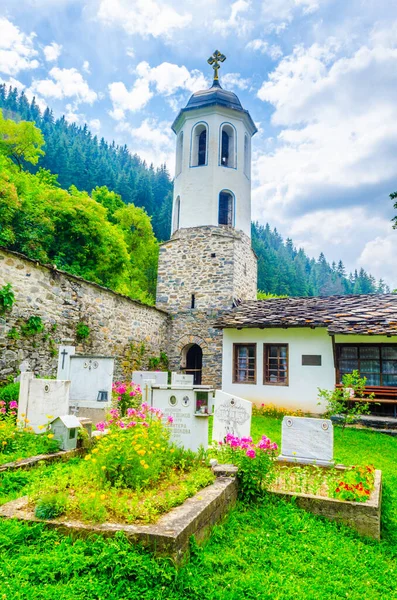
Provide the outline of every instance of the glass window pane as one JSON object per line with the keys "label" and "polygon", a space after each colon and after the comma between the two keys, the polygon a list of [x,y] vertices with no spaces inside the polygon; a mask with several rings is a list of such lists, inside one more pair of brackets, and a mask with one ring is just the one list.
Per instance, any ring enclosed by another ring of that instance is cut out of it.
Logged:
{"label": "glass window pane", "polygon": [[358,368],[358,360],[352,360],[354,359],[350,360],[340,360],[339,367],[341,372],[347,373],[351,373],[353,370],[357,370]]}
{"label": "glass window pane", "polygon": [[359,350],[360,359],[379,359],[379,356],[380,348],[376,346],[361,346],[360,345]]}
{"label": "glass window pane", "polygon": [[285,358],[286,360],[287,354],[287,348],[286,346],[282,346],[279,348],[280,352],[280,357]]}
{"label": "glass window pane", "polygon": [[340,358],[343,359],[353,359],[358,357],[358,349],[357,347],[343,346],[340,349]]}
{"label": "glass window pane", "polygon": [[372,373],[379,373],[380,371],[380,361],[378,360],[361,360],[360,363],[360,370],[361,372]]}
{"label": "glass window pane", "polygon": [[268,349],[269,357],[278,357],[278,347],[276,346],[269,346]]}
{"label": "glass window pane", "polygon": [[362,377],[366,377],[367,381],[366,380],[366,385],[373,386],[379,386],[380,384],[380,375],[378,374],[365,373],[361,372],[360,374]]}
{"label": "glass window pane", "polygon": [[388,361],[384,360],[383,362],[382,360],[382,372],[385,373],[397,374],[397,361]]}
{"label": "glass window pane", "polygon": [[382,350],[382,358],[387,359],[393,359],[397,360],[397,345],[393,346],[388,346],[382,347],[381,352]]}
{"label": "glass window pane", "polygon": [[383,385],[386,386],[397,386],[397,375],[383,375],[382,379],[383,381]]}

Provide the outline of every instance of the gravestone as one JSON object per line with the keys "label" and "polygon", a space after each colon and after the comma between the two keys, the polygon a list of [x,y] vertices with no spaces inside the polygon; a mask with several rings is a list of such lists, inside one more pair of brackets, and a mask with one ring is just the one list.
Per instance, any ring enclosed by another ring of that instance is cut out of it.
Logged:
{"label": "gravestone", "polygon": [[70,370],[70,362],[71,356],[75,355],[75,347],[67,345],[60,345],[59,348],[58,360],[57,375],[57,380],[69,380]]}
{"label": "gravestone", "polygon": [[305,464],[316,464],[320,466],[331,466],[333,463],[333,428],[332,421],[328,419],[322,419],[301,417],[285,416],[282,423],[282,441],[281,454],[277,459],[281,461],[294,462]]}
{"label": "gravestone", "polygon": [[208,414],[200,413],[196,411],[196,391],[191,387],[187,387],[183,388],[180,386],[174,388],[173,386],[161,387],[153,386],[152,391],[152,406],[162,410],[164,423],[170,415],[173,419],[171,427],[171,441],[178,445],[196,452],[201,445],[206,449],[208,446]]}
{"label": "gravestone", "polygon": [[157,385],[168,385],[168,371],[134,371],[132,374],[132,383],[139,384],[142,388],[143,382],[148,380],[152,381]]}
{"label": "gravestone", "polygon": [[224,392],[217,390],[215,394],[213,427],[212,440],[219,442],[224,440],[225,436],[229,433],[238,437],[249,437],[251,428],[252,404],[251,402]]}
{"label": "gravestone", "polygon": [[171,386],[176,386],[193,387],[194,377],[193,375],[182,374],[173,372],[171,375]]}
{"label": "gravestone", "polygon": [[33,372],[23,372],[21,375],[21,381],[18,405],[18,420],[23,421],[27,419],[26,424],[34,429],[34,433],[39,433],[43,430],[38,426],[46,426],[50,419],[48,417],[55,418],[69,413],[69,399],[70,381],[61,381],[49,379],[35,379]]}
{"label": "gravestone", "polygon": [[70,401],[79,407],[88,408],[103,408],[110,404],[112,397],[112,389],[114,365],[114,357],[73,355],[70,358],[70,363],[69,378],[71,382],[70,393]]}

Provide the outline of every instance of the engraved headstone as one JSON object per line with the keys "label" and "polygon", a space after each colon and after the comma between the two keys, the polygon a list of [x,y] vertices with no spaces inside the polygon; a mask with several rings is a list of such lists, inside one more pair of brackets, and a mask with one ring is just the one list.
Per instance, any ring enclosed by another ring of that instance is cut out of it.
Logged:
{"label": "engraved headstone", "polygon": [[250,436],[252,410],[252,404],[251,402],[233,395],[217,390],[215,394],[213,429],[212,440],[218,442],[223,441],[225,437],[228,433],[241,438]]}
{"label": "engraved headstone", "polygon": [[194,377],[193,375],[182,374],[173,372],[171,376],[171,385],[174,386],[184,386],[193,387]]}
{"label": "engraved headstone", "polygon": [[27,426],[31,426],[36,433],[40,433],[43,427],[47,425],[49,420],[69,413],[69,397],[70,381],[63,381],[47,379],[35,379],[33,372],[23,372],[21,375],[21,381],[18,405],[18,421],[26,421]]}
{"label": "engraved headstone", "polygon": [[332,421],[328,419],[308,418],[302,417],[284,416],[282,424],[282,441],[281,454],[277,459],[281,461],[294,462],[306,464],[317,464],[321,466],[328,466],[333,464],[333,428]]}
{"label": "engraved headstone", "polygon": [[57,374],[57,380],[69,380],[70,372],[70,362],[71,356],[75,355],[75,347],[67,345],[60,345],[59,348]]}
{"label": "engraved headstone", "polygon": [[166,388],[162,387],[153,387],[152,392],[152,405],[157,408],[160,408],[163,414],[164,423],[170,415],[173,419],[171,427],[171,441],[178,445],[196,452],[201,445],[206,449],[208,446],[208,415],[196,414],[196,397],[195,392],[192,388],[186,387],[182,390],[180,386],[175,388],[171,387]]}
{"label": "engraved headstone", "polygon": [[72,355],[70,358],[69,378],[71,382],[70,393],[70,401],[80,407],[87,408],[101,408],[105,407],[111,402],[114,365],[114,358],[97,356]]}

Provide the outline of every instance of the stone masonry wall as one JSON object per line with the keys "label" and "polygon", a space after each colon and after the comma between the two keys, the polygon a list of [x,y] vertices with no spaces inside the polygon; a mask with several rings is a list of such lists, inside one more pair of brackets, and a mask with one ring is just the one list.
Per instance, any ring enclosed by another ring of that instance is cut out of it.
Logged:
{"label": "stone masonry wall", "polygon": [[191,309],[192,293],[195,297],[195,306],[198,310],[231,308],[234,298],[247,299],[255,299],[257,288],[257,270],[256,257],[251,248],[251,241],[244,233],[230,228],[205,226],[178,230],[170,240],[160,247],[156,306],[174,314]]}
{"label": "stone masonry wall", "polygon": [[[0,249],[0,287],[11,282],[16,300],[11,312],[7,312],[0,320],[0,381],[16,373],[21,362],[27,358],[32,369],[41,376],[52,376],[56,374],[58,344],[66,341],[76,345],[79,352],[116,356],[116,377],[129,376],[134,368],[147,368],[149,356],[158,356],[161,351],[168,351],[167,330],[169,319],[167,313],[129,299],[110,290],[61,271],[44,266],[21,255]],[[46,328],[43,332],[30,337],[20,335],[20,328],[30,316],[40,316]],[[76,341],[76,325],[80,322],[86,323],[90,329],[90,334],[84,344]],[[10,339],[9,334],[14,327],[20,339]]]}

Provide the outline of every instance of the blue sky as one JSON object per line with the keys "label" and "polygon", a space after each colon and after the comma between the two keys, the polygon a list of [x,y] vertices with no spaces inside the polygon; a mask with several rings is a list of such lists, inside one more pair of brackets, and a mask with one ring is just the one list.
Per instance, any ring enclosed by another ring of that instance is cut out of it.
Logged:
{"label": "blue sky", "polygon": [[212,74],[206,60],[216,47],[228,56],[221,69],[221,85],[236,92],[260,129],[253,142],[253,218],[269,223],[316,258],[322,250],[330,261],[342,258],[349,270],[362,266],[397,288],[397,234],[390,222],[395,212],[387,195],[397,188],[397,3],[386,0],[235,0],[170,1],[147,0],[0,0],[0,79],[35,95],[42,106],[50,105],[58,116],[64,113],[70,121],[87,122],[93,131],[109,140],[127,144],[132,151],[157,164],[166,161],[171,173],[174,167],[174,137],[169,127],[179,108],[185,104],[191,93],[209,85]]}

